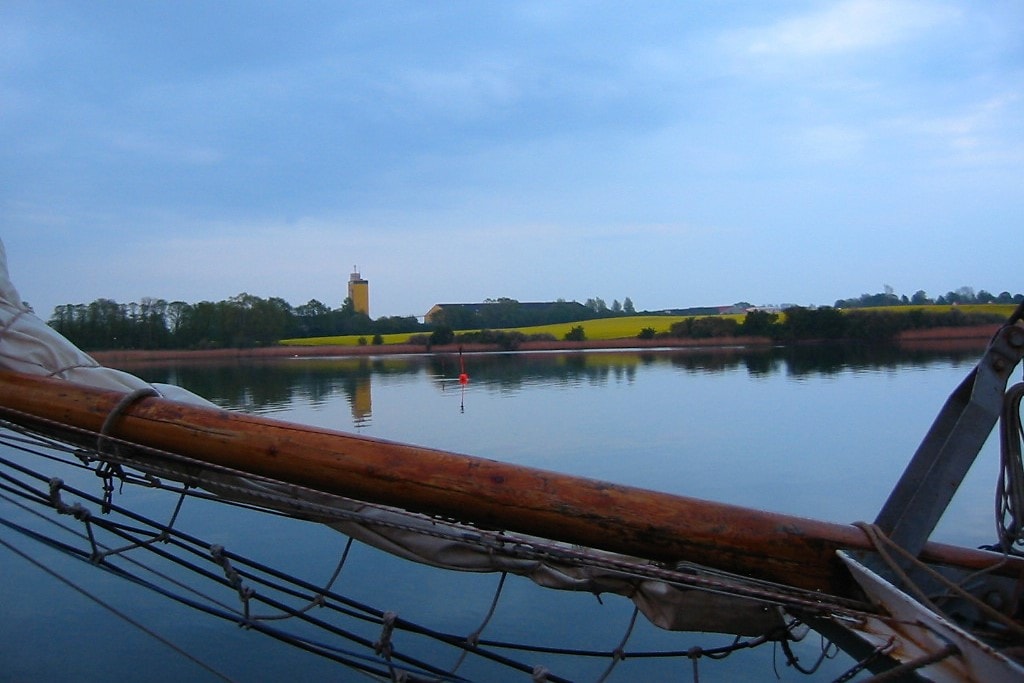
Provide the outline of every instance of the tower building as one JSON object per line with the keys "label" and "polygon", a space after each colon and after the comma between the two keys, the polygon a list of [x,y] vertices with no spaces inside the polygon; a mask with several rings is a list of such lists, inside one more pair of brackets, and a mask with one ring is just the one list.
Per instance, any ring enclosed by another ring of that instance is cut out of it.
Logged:
{"label": "tower building", "polygon": [[348,297],[352,302],[355,311],[369,316],[369,304],[368,281],[362,278],[355,265],[348,284]]}

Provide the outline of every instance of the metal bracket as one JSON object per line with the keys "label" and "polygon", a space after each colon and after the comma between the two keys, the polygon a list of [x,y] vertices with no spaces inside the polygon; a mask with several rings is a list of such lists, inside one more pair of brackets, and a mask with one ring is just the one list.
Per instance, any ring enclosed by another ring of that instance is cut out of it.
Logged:
{"label": "metal bracket", "polygon": [[915,556],[919,554],[950,502],[999,418],[1008,379],[1024,355],[1024,330],[1016,313],[997,333],[975,368],[951,394],[879,514],[875,522],[891,539]]}

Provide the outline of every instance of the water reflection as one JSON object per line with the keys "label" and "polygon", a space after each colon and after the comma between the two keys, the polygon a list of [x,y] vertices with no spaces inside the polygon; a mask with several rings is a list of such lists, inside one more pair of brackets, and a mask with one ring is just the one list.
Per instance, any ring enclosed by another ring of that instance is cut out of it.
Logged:
{"label": "water reflection", "polygon": [[[811,376],[828,376],[843,372],[874,372],[927,366],[934,363],[973,364],[981,354],[981,349],[914,350],[842,345],[810,345],[761,349],[728,348],[709,350],[639,350],[533,353],[491,353],[467,355],[463,358],[473,391],[516,392],[535,386],[563,386],[632,384],[642,368],[664,366],[688,373],[718,373],[744,370],[752,379],[780,375],[797,380]],[[459,385],[460,361],[456,354],[315,358],[201,362],[171,362],[120,365],[148,381],[179,384],[226,408],[260,413],[273,412],[302,401],[314,406],[322,406],[340,395],[348,402],[355,427],[370,425],[373,409],[373,386],[400,376],[424,375],[438,391],[465,394],[465,388]]]}

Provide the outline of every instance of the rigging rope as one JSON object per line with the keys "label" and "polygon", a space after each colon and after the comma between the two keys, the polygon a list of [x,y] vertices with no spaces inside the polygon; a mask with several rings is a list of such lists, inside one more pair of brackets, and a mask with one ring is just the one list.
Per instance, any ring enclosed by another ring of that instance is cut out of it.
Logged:
{"label": "rigging rope", "polygon": [[230,683],[233,679],[204,662],[154,631],[75,583],[4,540],[0,537],[0,545],[33,565],[38,569],[44,572],[127,623],[153,638],[179,655],[191,661],[215,676]]}
{"label": "rigging rope", "polygon": [[[307,637],[288,633],[269,627],[258,620],[242,625],[263,633],[283,642],[358,670],[384,676],[384,671],[372,667],[376,660],[357,653],[313,641]],[[238,613],[228,609],[215,609],[160,587],[111,564],[104,561],[99,567],[117,576],[191,608],[220,618],[239,623]],[[88,554],[6,520],[0,519],[0,524],[79,560],[89,561]],[[312,619],[305,620],[333,634],[347,639],[361,646],[370,647],[372,643],[353,634]],[[444,671],[424,663],[418,662],[429,674],[428,678],[416,677],[412,680],[461,680],[445,675]],[[288,609],[286,605],[263,597],[263,601],[282,609]],[[415,665],[417,660],[402,656],[403,660]],[[204,574],[200,568],[190,567],[198,575]],[[205,578],[213,578],[211,574]]]}
{"label": "rigging rope", "polygon": [[986,603],[917,558],[891,539],[876,525],[863,522],[853,524],[863,530],[881,557],[902,582],[906,590],[912,593],[924,605],[937,614],[943,613],[910,577],[897,560],[890,555],[888,549],[894,550],[906,562],[970,604],[981,613],[998,623],[1019,638],[1024,638],[1024,626]]}
{"label": "rigging rope", "polygon": [[[474,647],[479,645],[481,635],[493,616],[495,612],[505,584],[508,575],[507,572],[501,572],[499,581],[487,613],[478,627],[466,637],[466,643]],[[469,653],[469,649],[463,649],[458,659],[452,667],[450,671],[454,674],[461,666]],[[351,536],[349,541],[352,541]]]}
{"label": "rigging rope", "polygon": [[1021,405],[1024,398],[1024,383],[1018,383],[1010,388],[1005,394],[1000,422],[1000,444],[1001,464],[996,493],[996,518],[998,538],[1004,551],[1020,553],[1024,542],[1024,463],[1022,459],[1021,441],[1024,436],[1021,417]]}
{"label": "rigging rope", "polygon": [[960,651],[955,644],[949,643],[935,652],[923,656],[892,668],[868,679],[864,683],[887,683],[891,681],[903,681],[909,675],[925,667],[942,661],[952,656],[959,655]]}
{"label": "rigging rope", "polygon": [[[141,461],[130,456],[140,447],[109,436],[104,459],[127,467],[139,462],[148,470],[154,470],[154,456],[168,458],[163,467],[177,472],[188,471],[186,484],[168,487],[149,473],[141,478],[122,467],[123,482],[168,490],[179,497],[169,523],[153,522],[109,502],[61,484],[1,458],[0,463],[47,483],[45,492],[17,482],[3,488],[35,502],[72,515],[84,523],[90,552],[73,551],[79,557],[185,604],[260,631],[278,639],[376,676],[410,679],[459,680],[454,668],[445,671],[397,652],[392,637],[378,639],[391,647],[392,658],[352,662],[358,655],[268,627],[264,620],[292,616],[372,651],[375,642],[305,614],[314,605],[384,626],[385,615],[334,593],[331,588],[344,562],[344,555],[326,587],[312,585],[193,538],[173,528],[184,498],[212,498],[195,488],[207,477],[186,459],[149,450]],[[792,605],[816,613],[840,612],[852,616],[865,614],[865,603],[843,601],[824,595],[793,591],[763,582],[753,582],[722,574],[698,574],[689,567],[672,568],[591,555],[583,550],[445,522],[430,533],[451,540],[479,544],[489,552],[613,569],[625,576],[656,580],[693,589],[749,597],[771,604]],[[635,622],[636,610],[621,644],[611,652],[537,646],[479,639],[498,603],[503,578],[481,625],[468,636],[440,633],[395,616],[392,628],[427,637],[545,680],[564,680],[543,667],[529,665],[498,654],[495,649],[609,658],[608,674],[621,660],[657,657],[696,657],[721,658],[738,651],[787,637],[795,622],[783,631],[722,647],[659,652],[625,652],[625,646]],[[144,549],[236,591],[242,610],[217,609],[151,584],[111,564],[114,559],[135,562],[125,557],[127,549]],[[279,484],[277,490],[245,488],[247,496],[258,502],[255,509],[283,512],[306,519],[360,519],[360,514],[302,498],[302,488],[250,477],[261,484]],[[152,528],[152,532],[91,515],[81,502],[65,503],[61,492],[106,509]],[[302,598],[304,606],[296,609],[266,595],[262,590],[249,588],[254,581],[282,594]],[[97,540],[95,530],[104,530],[129,542],[114,552]],[[218,575],[170,552],[177,548],[206,563],[214,562],[221,570]],[[248,606],[255,599],[277,611],[274,616],[257,616]],[[61,446],[60,452],[77,455],[82,463],[93,462],[92,470],[103,462]],[[422,533],[421,516],[409,514],[407,528]],[[218,472],[234,476],[241,474],[222,468]],[[59,461],[80,468],[81,464],[67,459]],[[49,447],[45,441],[38,441],[36,450]],[[362,518],[364,523],[379,524],[381,520]],[[33,452],[17,440],[17,449]],[[226,488],[223,480],[216,481],[218,488]],[[404,526],[387,521],[381,526]]]}
{"label": "rigging rope", "polygon": [[633,631],[639,611],[635,606],[631,618],[624,634],[619,644],[613,651],[611,659],[607,667],[601,676],[597,679],[598,683],[604,683],[620,661],[622,661],[625,657],[624,649]]}

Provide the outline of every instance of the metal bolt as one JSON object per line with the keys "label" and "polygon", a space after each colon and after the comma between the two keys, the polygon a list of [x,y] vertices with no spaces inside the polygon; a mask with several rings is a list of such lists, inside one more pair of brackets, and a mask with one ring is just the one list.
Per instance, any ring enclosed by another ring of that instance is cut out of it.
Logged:
{"label": "metal bolt", "polygon": [[1001,611],[1006,601],[1004,597],[1000,592],[993,590],[985,594],[984,598],[984,602],[990,606]]}
{"label": "metal bolt", "polygon": [[1011,347],[1018,348],[1024,346],[1024,329],[1016,326],[1008,327],[1007,340]]}

